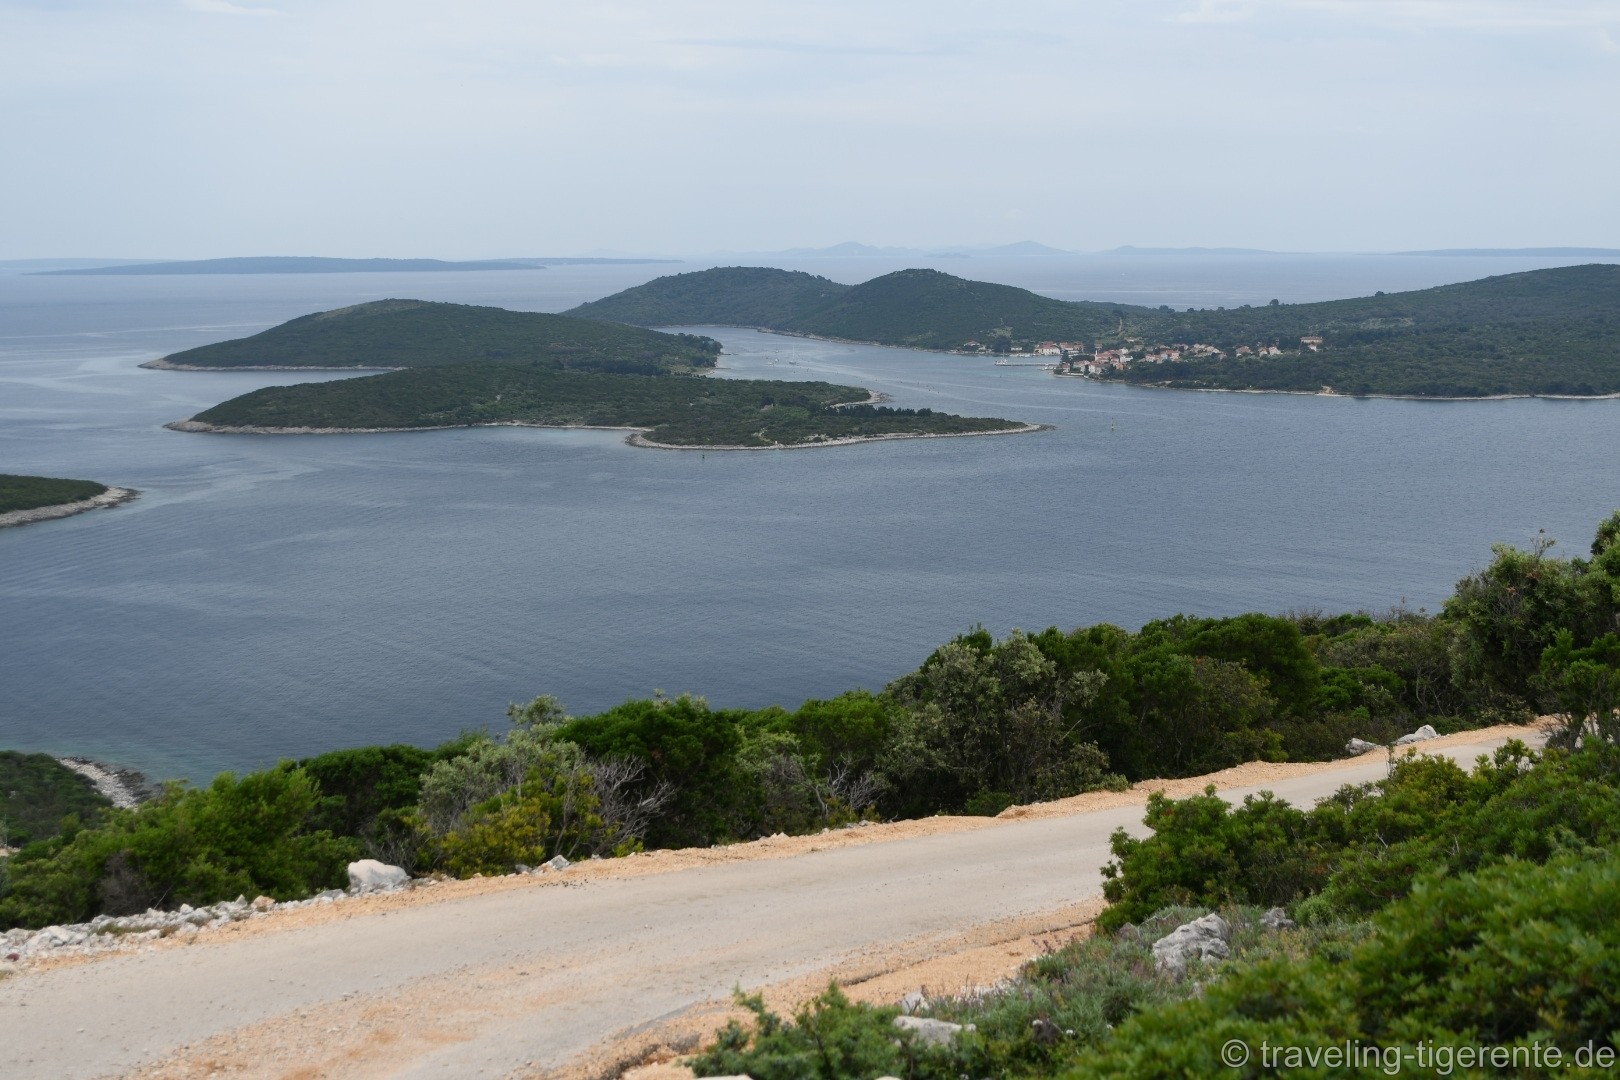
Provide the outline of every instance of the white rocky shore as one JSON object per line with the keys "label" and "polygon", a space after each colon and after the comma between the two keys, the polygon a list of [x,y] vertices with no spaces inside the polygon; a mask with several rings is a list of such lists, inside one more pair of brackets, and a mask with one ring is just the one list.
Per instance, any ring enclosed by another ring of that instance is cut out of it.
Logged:
{"label": "white rocky shore", "polygon": [[[172,911],[151,909],[139,914],[120,916],[101,915],[86,923],[48,926],[37,930],[14,928],[0,933],[0,976],[46,960],[98,955],[119,951],[138,951],[165,937],[188,940],[237,922],[264,918],[274,913],[342,902],[360,897],[435,886],[438,878],[411,879],[405,870],[373,860],[362,860],[348,866],[350,886],[347,890],[332,889],[302,900],[277,901],[264,895],[250,901],[244,896],[199,908],[183,905]],[[523,868],[513,876],[549,874],[565,870],[572,864],[560,855],[537,868]]]}
{"label": "white rocky shore", "polygon": [[105,492],[88,499],[24,510],[0,513],[0,528],[15,526],[70,516],[96,509],[113,507],[134,499],[140,494],[137,490],[109,486]]}

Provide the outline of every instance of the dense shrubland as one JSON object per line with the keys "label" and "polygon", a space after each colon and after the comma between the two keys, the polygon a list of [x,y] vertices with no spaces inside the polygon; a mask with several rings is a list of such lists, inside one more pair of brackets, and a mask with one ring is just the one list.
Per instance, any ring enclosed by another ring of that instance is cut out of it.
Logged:
{"label": "dense shrubland", "polygon": [[[1132,631],[1105,625],[994,638],[981,628],[956,638],[878,694],[861,690],[787,709],[722,709],[693,696],[630,701],[600,714],[571,718],[548,696],[511,709],[503,732],[472,731],[435,750],[398,745],[341,750],[195,789],[176,784],[138,810],[107,810],[98,821],[71,821],[58,837],[45,831],[3,866],[0,923],[32,925],[259,892],[286,899],[342,883],[345,862],[365,854],[423,873],[490,874],[554,857],[612,856],[645,847],[703,845],[830,828],[858,820],[950,813],[993,814],[1014,803],[1052,799],[1153,777],[1191,776],[1250,760],[1314,760],[1337,756],[1350,736],[1382,741],[1427,722],[1444,731],[1555,709],[1571,716],[1554,745],[1613,740],[1620,697],[1620,544],[1619,513],[1602,523],[1590,559],[1557,559],[1546,542],[1529,551],[1500,547],[1491,566],[1462,582],[1439,614],[1399,609],[1383,615],[1175,616]],[[1514,804],[1490,801],[1572,769],[1568,783],[1526,805],[1523,833],[1562,837],[1559,848],[1610,843],[1597,824],[1608,805],[1558,801],[1591,785],[1592,756],[1534,766],[1517,757],[1472,776],[1431,764],[1403,766],[1383,786],[1307,811],[1259,801],[1231,811],[1214,798],[1152,803],[1153,841],[1119,840],[1110,888],[1115,922],[1179,903],[1298,904],[1355,919],[1409,891],[1412,868],[1443,863],[1462,874],[1492,851],[1530,858],[1512,830]],[[1424,847],[1433,822],[1453,830]]]}

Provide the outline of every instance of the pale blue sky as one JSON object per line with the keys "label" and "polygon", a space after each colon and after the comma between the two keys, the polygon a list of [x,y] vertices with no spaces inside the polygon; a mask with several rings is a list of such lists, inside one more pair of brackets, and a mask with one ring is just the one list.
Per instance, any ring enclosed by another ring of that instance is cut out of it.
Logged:
{"label": "pale blue sky", "polygon": [[0,257],[296,254],[467,257],[621,251],[674,254],[821,245],[847,240],[921,246],[1035,239],[1061,247],[1228,245],[1314,251],[1536,245],[1620,246],[1620,0],[999,0],[816,0],[592,0],[0,0],[0,136],[6,151]]}

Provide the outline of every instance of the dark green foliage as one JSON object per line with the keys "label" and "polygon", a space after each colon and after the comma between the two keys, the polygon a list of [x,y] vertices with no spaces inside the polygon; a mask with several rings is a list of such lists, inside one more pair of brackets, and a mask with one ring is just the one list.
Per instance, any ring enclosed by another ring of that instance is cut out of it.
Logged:
{"label": "dark green foliage", "polygon": [[662,378],[556,370],[512,364],[466,364],[448,368],[416,369],[347,380],[266,388],[245,394],[195,416],[199,422],[229,427],[386,429],[506,424],[577,425],[650,429],[648,437],[658,443],[695,446],[752,446],[795,445],[831,439],[889,434],[952,433],[1005,430],[1022,426],[1012,422],[864,405],[833,407],[866,398],[866,390],[834,384],[674,377]]}
{"label": "dark green foliage", "polygon": [[1098,922],[1115,927],[1171,904],[1300,904],[1300,912],[1314,919],[1365,916],[1406,895],[1419,873],[1465,873],[1505,860],[1545,861],[1560,852],[1602,850],[1620,843],[1620,748],[1598,743],[1575,754],[1554,750],[1533,758],[1522,744],[1510,743],[1468,773],[1447,759],[1420,756],[1399,760],[1387,780],[1342,790],[1307,812],[1263,795],[1233,809],[1212,792],[1179,801],[1151,795],[1146,822],[1155,832],[1144,840],[1116,831],[1111,844],[1115,860],[1105,867],[1105,895],[1114,903]]}
{"label": "dark green foliage", "polygon": [[[931,270],[904,270],[852,287],[786,288],[780,270],[738,268],[667,277],[573,310],[578,315],[636,323],[729,323],[911,347],[955,349],[971,339],[993,352],[1006,353],[1014,341],[1076,340],[1105,348],[1141,344],[1209,344],[1227,352],[1227,358],[1132,364],[1114,377],[1132,382],[1192,388],[1320,391],[1325,385],[1340,393],[1460,397],[1506,394],[1593,395],[1620,391],[1620,268],[1609,263],[1531,271],[1424,290],[1326,302],[1179,313],[1141,306],[1056,300],[1012,287],[965,280]],[[1276,344],[1284,351],[1278,356],[1237,356],[1236,347]],[[1301,349],[1300,338],[1310,335],[1325,338],[1320,352]]]}
{"label": "dark green foliage", "polygon": [[302,769],[316,784],[321,796],[311,820],[311,828],[329,831],[335,836],[365,837],[375,828],[379,815],[402,812],[417,805],[423,775],[434,762],[461,751],[457,743],[436,751],[400,744],[333,751],[285,767]]}
{"label": "dark green foliage", "polygon": [[672,803],[648,833],[647,842],[654,847],[703,845],[731,835],[727,824],[742,796],[737,756],[743,744],[742,710],[712,711],[702,699],[684,696],[674,699],[631,701],[600,715],[572,720],[559,730],[556,737],[577,744],[594,757],[626,759],[647,763],[644,786],[649,789],[664,781],[674,785],[677,793]]}
{"label": "dark green foliage", "polygon": [[1542,652],[1567,632],[1571,648],[1583,649],[1620,627],[1620,546],[1612,542],[1620,525],[1620,511],[1600,524],[1591,559],[1550,557],[1553,540],[1543,538],[1528,552],[1500,544],[1493,548],[1497,558],[1483,571],[1460,582],[1444,613],[1462,628],[1455,655],[1459,679],[1485,682],[1510,697],[1536,706],[1549,703],[1542,677]]}
{"label": "dark green foliage", "polygon": [[80,501],[100,495],[108,490],[105,485],[91,481],[8,474],[0,474],[0,513],[44,507]]}
{"label": "dark green foliage", "polygon": [[89,919],[98,913],[129,914],[154,906],[202,905],[242,895],[266,894],[281,899],[301,897],[323,888],[346,885],[345,865],[360,854],[358,843],[310,828],[320,797],[314,781],[294,767],[249,774],[239,779],[223,773],[207,788],[191,789],[177,785],[135,810],[109,810],[102,825],[29,846],[8,861],[5,891],[0,897],[0,925],[36,926]]}
{"label": "dark green foliage", "polygon": [[553,369],[653,375],[713,366],[720,345],[712,339],[663,333],[552,314],[510,311],[499,308],[392,298],[303,316],[252,336],[193,348],[164,358],[165,364],[207,368],[265,367],[356,368],[417,368],[480,362],[538,365]]}
{"label": "dark green foliage", "polygon": [[1326,877],[1325,867],[1315,850],[1306,814],[1267,794],[1246,797],[1241,807],[1233,808],[1210,787],[1201,795],[1173,801],[1160,792],[1151,793],[1144,822],[1155,833],[1142,841],[1119,829],[1114,833],[1110,844],[1116,860],[1104,867],[1104,895],[1112,904],[1098,919],[1098,927],[1113,931],[1128,922],[1138,922],[1166,906],[1246,904],[1268,907],[1286,904],[1320,889]]}
{"label": "dark green foliage", "polygon": [[88,778],[66,767],[49,755],[0,750],[0,846],[21,846],[58,835],[69,816],[75,818],[69,829],[95,823],[111,804]]}
{"label": "dark green foliage", "polygon": [[[1124,1022],[1098,1050],[1082,1056],[1067,1077],[1280,1076],[1285,1070],[1260,1068],[1260,1045],[1322,1047],[1353,1041],[1372,1048],[1411,1048],[1424,1041],[1443,1047],[1555,1045],[1571,1056],[1588,1044],[1614,1049],[1620,1010],[1620,861],[1612,851],[1594,861],[1564,856],[1544,865],[1511,862],[1457,878],[1425,880],[1375,920],[1373,935],[1341,955],[1332,953],[1238,965],[1195,998],[1140,1012]],[[1254,1055],[1246,1068],[1228,1069],[1218,1056],[1222,1045],[1233,1038],[1245,1042]],[[1308,1075],[1359,1076],[1395,1075],[1384,1067],[1399,1058],[1381,1057],[1366,1068],[1304,1073]],[[1458,1075],[1565,1075],[1562,1070],[1459,1070]],[[1601,1067],[1585,1075],[1608,1075]]]}

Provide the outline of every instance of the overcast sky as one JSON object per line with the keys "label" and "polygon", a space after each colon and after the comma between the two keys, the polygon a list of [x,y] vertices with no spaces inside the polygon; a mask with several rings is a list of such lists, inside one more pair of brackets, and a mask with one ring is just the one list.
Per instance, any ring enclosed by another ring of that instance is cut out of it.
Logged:
{"label": "overcast sky", "polygon": [[620,252],[675,254],[825,245],[849,239],[892,246],[997,243],[1030,238],[1061,247],[1224,245],[1311,251],[1541,245],[1620,246],[1620,0],[804,0],[0,0],[0,194],[5,199],[0,258],[73,256],[192,257],[257,254],[472,257]]}

